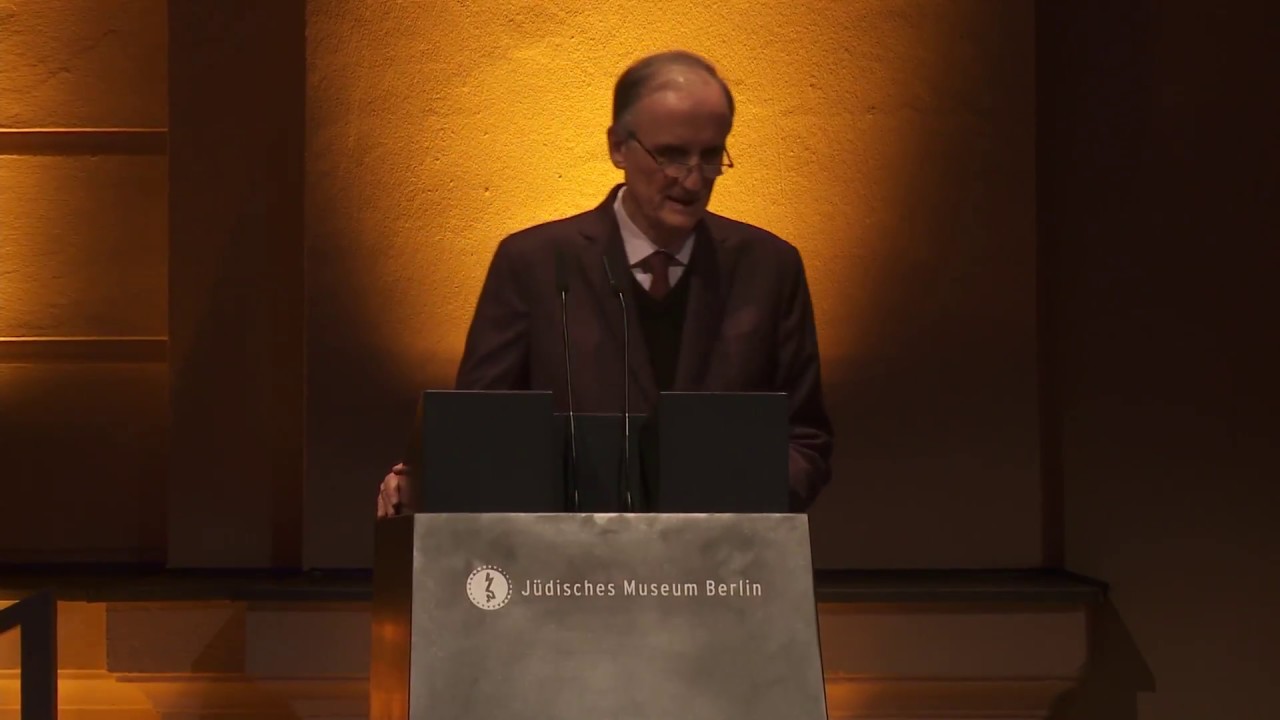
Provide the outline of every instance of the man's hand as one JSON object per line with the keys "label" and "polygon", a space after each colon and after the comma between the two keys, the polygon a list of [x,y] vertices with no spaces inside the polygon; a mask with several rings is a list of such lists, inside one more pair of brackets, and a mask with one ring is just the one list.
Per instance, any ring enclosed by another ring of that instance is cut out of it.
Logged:
{"label": "man's hand", "polygon": [[377,518],[384,518],[402,514],[410,508],[410,472],[407,465],[400,463],[393,467],[391,471],[383,478],[377,500]]}

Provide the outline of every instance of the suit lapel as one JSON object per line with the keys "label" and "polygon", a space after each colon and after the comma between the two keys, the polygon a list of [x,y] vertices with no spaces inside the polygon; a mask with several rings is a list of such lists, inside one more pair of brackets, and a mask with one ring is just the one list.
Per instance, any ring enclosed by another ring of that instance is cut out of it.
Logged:
{"label": "suit lapel", "polygon": [[[603,204],[584,219],[582,234],[589,241],[581,244],[579,260],[590,285],[595,304],[602,313],[601,320],[614,335],[620,358],[624,348],[624,337],[629,338],[631,376],[640,389],[641,396],[633,407],[655,407],[658,391],[643,332],[640,327],[635,295],[635,285],[625,252],[616,219],[613,215],[613,203],[617,195],[616,187]],[[625,336],[618,296],[610,283],[605,267],[606,262],[618,287],[626,298],[628,331]]]}
{"label": "suit lapel", "polygon": [[722,280],[725,275],[726,255],[704,223],[700,223],[687,272],[690,283],[688,301],[674,383],[674,390],[691,391],[701,387],[706,368],[718,337],[723,316],[723,301]]}

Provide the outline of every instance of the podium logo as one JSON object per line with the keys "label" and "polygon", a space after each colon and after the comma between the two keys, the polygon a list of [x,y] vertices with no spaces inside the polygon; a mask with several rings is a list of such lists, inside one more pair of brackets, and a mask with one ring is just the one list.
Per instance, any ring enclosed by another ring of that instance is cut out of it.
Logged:
{"label": "podium logo", "polygon": [[485,565],[474,570],[468,578],[466,585],[467,596],[474,605],[483,610],[496,610],[506,605],[511,596],[511,584],[509,578],[503,570],[495,566]]}

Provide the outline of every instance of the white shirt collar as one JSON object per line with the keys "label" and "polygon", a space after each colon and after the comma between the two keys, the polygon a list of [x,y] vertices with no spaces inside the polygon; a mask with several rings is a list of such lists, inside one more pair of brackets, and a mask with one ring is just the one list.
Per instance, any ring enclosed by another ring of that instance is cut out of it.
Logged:
{"label": "white shirt collar", "polygon": [[[634,266],[659,249],[635,224],[628,216],[622,203],[622,197],[626,190],[625,185],[617,195],[613,208],[618,221],[629,266]],[[694,234],[690,234],[681,244],[678,250],[674,255],[682,265],[688,265],[691,255],[693,244]]]}

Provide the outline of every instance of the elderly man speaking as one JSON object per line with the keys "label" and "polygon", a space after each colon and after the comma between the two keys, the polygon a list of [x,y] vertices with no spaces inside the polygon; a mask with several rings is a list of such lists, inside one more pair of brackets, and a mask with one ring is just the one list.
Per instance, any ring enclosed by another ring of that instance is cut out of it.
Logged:
{"label": "elderly man speaking", "polygon": [[[734,97],[711,63],[691,53],[676,51],[649,56],[628,67],[616,82],[606,144],[613,164],[624,177],[595,209],[516,232],[502,240],[493,257],[472,320],[456,380],[457,390],[551,390],[560,409],[568,407],[557,279],[590,289],[587,302],[575,303],[568,311],[577,349],[573,375],[574,409],[590,413],[622,412],[623,343],[616,285],[628,284],[630,327],[637,330],[631,351],[633,412],[651,412],[661,391],[785,393],[789,400],[789,480],[792,510],[805,511],[830,479],[832,431],[822,396],[819,355],[812,305],[802,259],[796,248],[770,232],[707,211],[715,182],[733,165],[727,143],[735,115]],[[378,498],[379,518],[412,510],[406,491],[406,467],[402,462],[384,478]]]}

